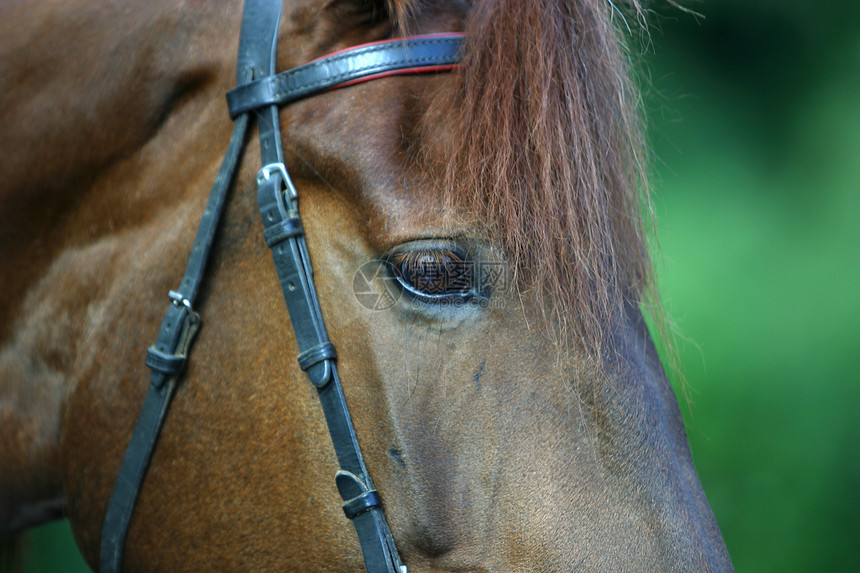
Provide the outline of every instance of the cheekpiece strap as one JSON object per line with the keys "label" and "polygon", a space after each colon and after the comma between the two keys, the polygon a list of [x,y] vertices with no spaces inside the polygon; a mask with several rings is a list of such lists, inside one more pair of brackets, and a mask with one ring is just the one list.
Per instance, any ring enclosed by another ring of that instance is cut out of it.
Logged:
{"label": "cheekpiece strap", "polygon": [[258,202],[266,243],[270,248],[299,351],[298,361],[317,391],[340,469],[336,481],[342,497],[345,515],[353,522],[368,573],[405,573],[406,569],[399,556],[384,513],[380,496],[374,487],[363,458],[338,374],[335,347],[328,338],[313,278],[313,268],[299,212],[299,196],[285,165],[278,112],[278,106],[324,90],[338,88],[391,75],[446,71],[453,69],[460,60],[462,34],[447,34],[404,38],[359,46],[338,52],[287,72],[275,74],[277,25],[266,35],[249,35],[244,28],[251,14],[268,11],[260,6],[280,5],[280,0],[246,0],[240,44],[240,66],[252,71],[252,75],[227,95],[231,117],[242,118],[253,111],[258,125],[262,168],[257,176]]}
{"label": "cheekpiece strap", "polygon": [[449,71],[456,68],[461,58],[463,35],[458,33],[417,36],[367,44],[337,52],[281,74],[274,74],[282,0],[245,0],[237,66],[237,87],[226,94],[230,113],[236,124],[204,212],[180,287],[169,294],[171,300],[156,341],[147,354],[146,363],[152,371],[150,387],[120,468],[103,523],[99,568],[101,573],[117,573],[122,570],[125,543],[137,500],[166,415],[201,321],[192,306],[204,277],[213,242],[241,155],[251,111],[255,113],[260,137],[260,152],[264,166],[258,175],[258,201],[264,225],[264,237],[271,250],[300,352],[299,361],[317,390],[340,467],[336,480],[345,513],[355,526],[368,573],[406,573],[383,512],[382,503],[367,471],[338,376],[335,348],[328,339],[315,287],[311,262],[298,209],[298,195],[285,167],[277,106],[317,93],[393,75]]}

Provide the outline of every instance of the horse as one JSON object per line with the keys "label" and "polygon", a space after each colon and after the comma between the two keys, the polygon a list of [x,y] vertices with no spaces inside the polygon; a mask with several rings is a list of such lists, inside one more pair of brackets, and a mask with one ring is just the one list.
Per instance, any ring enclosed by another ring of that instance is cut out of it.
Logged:
{"label": "horse", "polygon": [[[731,562],[692,462],[679,409],[643,318],[657,303],[647,247],[647,157],[622,26],[645,10],[596,0],[284,0],[275,32],[277,70],[291,69],[350,47],[401,38],[462,32],[461,59],[453,70],[389,75],[282,105],[276,124],[283,136],[284,162],[297,192],[319,306],[337,357],[324,346],[319,359],[339,367],[343,392],[374,490],[360,494],[355,515],[383,509],[395,550],[409,571],[732,571]],[[108,504],[152,376],[144,352],[159,329],[165,307],[191,310],[191,300],[174,294],[232,128],[223,98],[234,86],[242,7],[237,0],[213,2],[44,0],[0,5],[0,251],[0,533],[7,535],[60,515],[67,516],[84,559],[97,569]],[[354,571],[365,568],[361,544],[348,525],[333,476],[339,464],[314,387],[294,361],[300,349],[263,234],[255,200],[263,151],[247,137],[193,312],[199,328],[133,506],[121,567],[128,571],[237,570]]]}

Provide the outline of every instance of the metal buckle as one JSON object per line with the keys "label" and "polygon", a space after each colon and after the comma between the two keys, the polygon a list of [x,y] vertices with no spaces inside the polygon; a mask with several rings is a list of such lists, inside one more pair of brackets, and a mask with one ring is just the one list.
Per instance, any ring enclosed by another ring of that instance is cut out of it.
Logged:
{"label": "metal buckle", "polygon": [[258,172],[255,179],[258,186],[269,180],[274,172],[280,173],[285,188],[288,190],[293,199],[297,199],[297,193],[288,175],[285,165],[282,163],[271,163],[262,167]]}
{"label": "metal buckle", "polygon": [[180,293],[176,291],[170,290],[168,295],[173,304],[177,306],[182,305],[187,309],[192,322],[193,323],[197,322],[198,316],[194,311],[190,300]]}

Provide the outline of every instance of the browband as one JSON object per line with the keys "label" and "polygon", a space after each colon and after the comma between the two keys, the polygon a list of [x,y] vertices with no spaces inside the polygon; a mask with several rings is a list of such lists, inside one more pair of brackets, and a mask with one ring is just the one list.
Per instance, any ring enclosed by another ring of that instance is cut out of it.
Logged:
{"label": "browband", "polygon": [[338,51],[301,66],[276,75],[266,76],[238,86],[226,93],[230,116],[234,119],[243,113],[268,105],[282,105],[324,90],[335,89],[393,75],[449,71],[456,67],[461,59],[461,49],[464,35],[460,33],[446,33],[414,36],[370,43]]}

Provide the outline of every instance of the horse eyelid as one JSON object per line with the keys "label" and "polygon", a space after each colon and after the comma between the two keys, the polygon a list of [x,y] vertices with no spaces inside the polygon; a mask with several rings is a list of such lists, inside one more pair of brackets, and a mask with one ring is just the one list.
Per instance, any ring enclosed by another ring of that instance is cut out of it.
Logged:
{"label": "horse eyelid", "polygon": [[439,302],[457,298],[470,298],[480,294],[473,276],[474,262],[461,250],[453,246],[435,248],[423,246],[416,248],[406,248],[389,253],[385,258],[394,276],[403,289],[412,295],[427,302]]}

